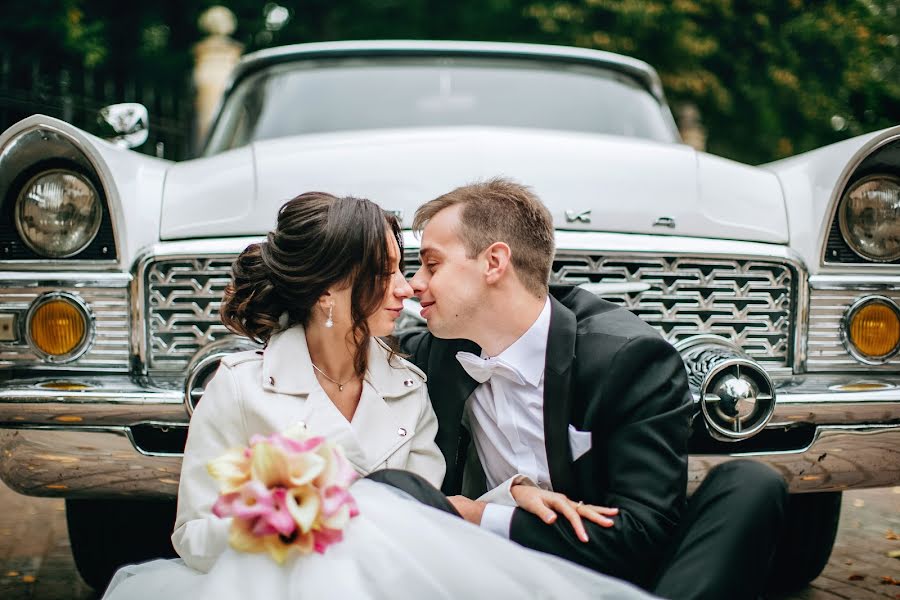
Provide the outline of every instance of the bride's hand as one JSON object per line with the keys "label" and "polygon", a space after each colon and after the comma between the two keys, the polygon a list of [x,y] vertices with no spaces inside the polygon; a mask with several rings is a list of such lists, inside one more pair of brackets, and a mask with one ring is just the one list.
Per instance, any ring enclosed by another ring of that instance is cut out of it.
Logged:
{"label": "bride's hand", "polygon": [[549,491],[530,485],[513,485],[510,492],[520,508],[536,515],[548,524],[554,523],[559,512],[569,520],[578,538],[583,542],[588,542],[588,537],[582,521],[582,517],[602,527],[613,527],[613,521],[608,517],[618,514],[618,509],[591,505],[573,501],[563,494]]}

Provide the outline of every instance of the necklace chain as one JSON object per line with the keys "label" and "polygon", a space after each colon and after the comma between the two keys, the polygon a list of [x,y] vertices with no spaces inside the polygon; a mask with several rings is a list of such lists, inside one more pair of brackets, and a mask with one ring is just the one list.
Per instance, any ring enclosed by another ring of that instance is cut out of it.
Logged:
{"label": "necklace chain", "polygon": [[313,368],[321,374],[325,378],[338,386],[339,391],[343,391],[344,386],[355,378],[352,376],[344,382],[342,383],[332,378],[314,363],[311,362]]}

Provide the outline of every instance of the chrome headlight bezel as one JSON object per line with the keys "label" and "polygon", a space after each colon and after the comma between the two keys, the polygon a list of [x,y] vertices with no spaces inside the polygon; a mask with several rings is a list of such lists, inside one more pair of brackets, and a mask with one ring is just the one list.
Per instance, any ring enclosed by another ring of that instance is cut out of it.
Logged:
{"label": "chrome headlight bezel", "polygon": [[841,318],[840,325],[841,342],[848,354],[861,363],[872,366],[883,365],[895,357],[900,350],[900,341],[887,353],[879,356],[864,354],[855,344],[851,338],[850,328],[854,315],[863,308],[871,304],[882,304],[894,312],[900,321],[900,308],[894,300],[886,296],[873,294],[860,297],[848,306]]}
{"label": "chrome headlight bezel", "polygon": [[[43,294],[32,301],[25,314],[24,324],[25,334],[25,341],[31,351],[43,362],[53,364],[64,364],[74,362],[90,350],[94,343],[96,335],[95,319],[93,312],[86,302],[78,295],[63,291],[55,291]],[[81,315],[85,323],[85,332],[81,341],[67,353],[56,355],[45,352],[34,340],[32,329],[32,319],[35,312],[42,306],[49,302],[58,300],[65,301],[75,308]]]}
{"label": "chrome headlight bezel", "polygon": [[[874,174],[862,178],[857,181],[842,195],[838,210],[838,222],[841,234],[848,247],[859,256],[869,261],[881,263],[890,263],[900,259],[900,243],[891,254],[877,255],[863,248],[859,237],[852,232],[853,224],[848,213],[850,205],[850,195],[863,186],[877,180],[884,180],[900,187],[900,178],[886,174]],[[900,228],[900,214],[898,214],[897,219]]]}
{"label": "chrome headlight bezel", "polygon": [[[61,168],[55,168],[42,171],[29,178],[19,191],[15,202],[13,220],[20,238],[27,247],[41,257],[53,259],[62,259],[75,256],[84,251],[96,238],[100,230],[103,220],[103,198],[94,184],[86,175],[76,170]],[[40,179],[57,175],[62,175],[72,177],[86,187],[92,198],[91,214],[78,244],[59,251],[43,246],[30,237],[28,230],[23,221],[23,213],[28,196]]]}

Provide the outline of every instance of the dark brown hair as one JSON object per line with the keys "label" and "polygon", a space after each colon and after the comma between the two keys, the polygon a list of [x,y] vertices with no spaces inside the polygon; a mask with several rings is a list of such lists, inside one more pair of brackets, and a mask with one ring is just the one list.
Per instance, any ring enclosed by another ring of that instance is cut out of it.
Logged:
{"label": "dark brown hair", "polygon": [[463,208],[460,217],[461,227],[457,234],[465,246],[467,256],[472,259],[493,243],[504,242],[510,247],[512,264],[519,279],[525,288],[539,297],[546,294],[554,252],[554,229],[552,217],[548,209],[528,187],[505,178],[495,178],[488,181],[462,186],[424,204],[416,211],[412,228],[420,233],[436,214],[449,207],[461,204]]}
{"label": "dark brown hair", "polygon": [[[350,197],[339,198],[326,193],[307,192],[289,201],[280,208],[275,230],[269,233],[266,241],[248,246],[233,263],[231,281],[226,288],[220,312],[221,320],[230,331],[265,344],[274,333],[297,324],[308,325],[316,301],[332,286],[351,286],[351,342],[357,347],[354,364],[357,375],[365,375],[370,334],[366,319],[377,311],[383,301],[392,270],[388,247],[388,228],[399,244],[402,259],[402,237],[397,219],[369,200]],[[286,314],[287,323],[279,321]]]}

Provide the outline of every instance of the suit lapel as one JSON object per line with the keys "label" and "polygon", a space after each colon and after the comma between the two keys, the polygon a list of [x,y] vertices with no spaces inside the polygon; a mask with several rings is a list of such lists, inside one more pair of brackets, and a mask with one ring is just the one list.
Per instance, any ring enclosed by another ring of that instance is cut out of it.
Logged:
{"label": "suit lapel", "polygon": [[436,441],[444,456],[447,468],[447,473],[442,490],[448,494],[458,494],[461,487],[462,473],[467,445],[468,435],[461,425],[465,403],[478,384],[466,374],[455,357],[457,351],[481,352],[475,343],[467,342],[436,340],[429,358],[428,371],[428,386],[431,399],[439,424]]}
{"label": "suit lapel", "polygon": [[570,392],[572,369],[575,354],[576,320],[572,312],[551,296],[551,316],[545,363],[544,386],[544,402],[543,406],[545,443],[551,482],[554,490],[571,496],[574,491],[575,479],[571,462],[571,454],[568,441],[568,429],[571,409]]}

